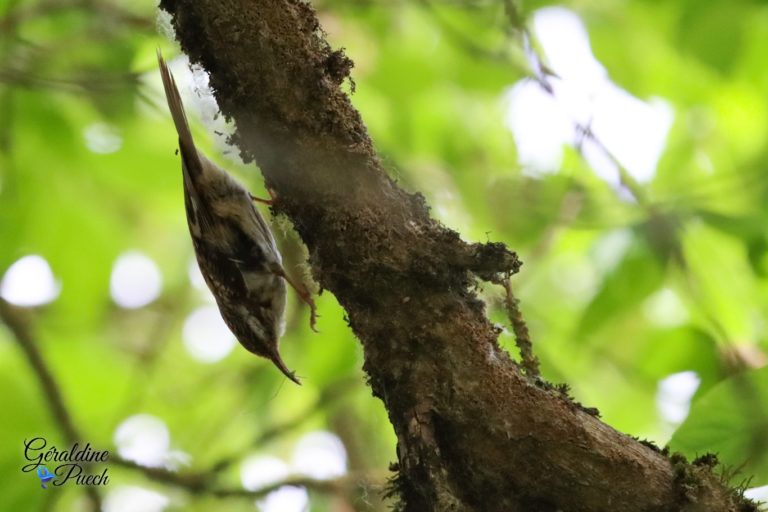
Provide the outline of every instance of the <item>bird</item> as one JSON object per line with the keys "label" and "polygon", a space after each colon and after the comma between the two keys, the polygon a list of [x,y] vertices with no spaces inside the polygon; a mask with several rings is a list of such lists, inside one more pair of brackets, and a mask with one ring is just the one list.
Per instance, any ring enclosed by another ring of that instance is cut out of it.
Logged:
{"label": "bird", "polygon": [[157,56],[165,94],[178,137],[181,160],[184,202],[188,226],[198,264],[205,281],[215,299],[223,320],[242,346],[252,353],[270,360],[287,377],[298,385],[300,381],[282,360],[278,348],[279,340],[284,329],[284,317],[288,283],[310,308],[310,327],[316,331],[316,306],[309,292],[292,281],[282,265],[282,259],[269,226],[254,204],[254,200],[270,204],[276,200],[270,189],[271,200],[258,199],[225,170],[207,158],[195,145],[176,83],[159,49]]}

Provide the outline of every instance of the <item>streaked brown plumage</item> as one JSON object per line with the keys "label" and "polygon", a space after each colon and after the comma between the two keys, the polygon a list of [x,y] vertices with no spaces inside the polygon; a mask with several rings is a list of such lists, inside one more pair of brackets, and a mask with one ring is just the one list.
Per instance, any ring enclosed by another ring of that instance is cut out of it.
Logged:
{"label": "streaked brown plumage", "polygon": [[314,330],[315,318],[314,304],[308,293],[293,285],[283,269],[280,255],[269,227],[253,203],[253,196],[225,171],[206,158],[195,146],[176,84],[159,50],[158,60],[167,100],[179,138],[186,214],[198,264],[207,284],[214,296],[223,319],[243,347],[255,354],[268,358],[293,382],[301,383],[283,362],[278,350],[286,301],[286,280],[311,307],[311,325]]}

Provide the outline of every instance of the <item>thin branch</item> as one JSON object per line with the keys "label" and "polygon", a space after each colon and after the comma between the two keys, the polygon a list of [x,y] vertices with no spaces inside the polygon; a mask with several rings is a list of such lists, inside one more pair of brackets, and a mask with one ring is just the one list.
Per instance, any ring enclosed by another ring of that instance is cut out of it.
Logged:
{"label": "thin branch", "polygon": [[68,443],[74,443],[84,440],[71,418],[58,385],[50,369],[44,360],[31,333],[30,329],[23,315],[23,310],[0,298],[0,320],[7,325],[28,361],[41,386],[45,398],[56,422]]}
{"label": "thin branch", "polygon": [[[255,437],[250,446],[255,447],[262,446],[276,437],[297,428],[306,423],[307,419],[315,414],[347,392],[353,384],[357,382],[357,379],[347,378],[334,383],[322,391],[320,395],[315,402],[304,411],[291,419],[279,424],[275,425],[264,430]],[[224,458],[214,464],[210,471],[212,474],[218,474],[224,471],[242,458],[242,452],[238,452]]]}
{"label": "thin branch", "polygon": [[74,1],[48,0],[17,8],[9,8],[0,19],[0,31],[10,30],[24,22],[47,16],[57,16],[61,11],[74,10],[80,10],[93,13],[99,16],[101,21],[116,21],[133,28],[151,29],[153,25],[151,18],[138,15],[119,5],[101,1],[78,0]]}
{"label": "thin branch", "polygon": [[109,75],[89,75],[83,74],[71,77],[46,77],[22,70],[10,68],[8,69],[0,69],[0,83],[16,86],[35,88],[54,89],[74,93],[84,92],[105,94],[137,87],[140,83],[140,73],[117,73]]}
{"label": "thin branch", "polygon": [[[10,156],[13,140],[14,112],[14,91],[10,88],[6,88],[0,96],[0,118],[5,120],[0,127],[0,152],[7,156],[10,162]],[[8,62],[12,61],[16,42],[18,34],[15,26],[10,29],[1,32],[0,41],[0,67],[6,66]],[[19,3],[20,0],[11,0],[7,6],[6,13],[13,11]]]}
{"label": "thin branch", "polygon": [[[337,494],[353,488],[366,487],[368,481],[366,476],[353,474],[333,480],[323,480],[301,477],[293,477],[255,490],[233,489],[218,489],[213,487],[217,469],[202,473],[177,473],[160,468],[151,468],[142,466],[114,454],[109,460],[113,464],[140,472],[153,481],[183,488],[192,493],[204,493],[221,498],[236,497],[260,498],[283,486],[301,486],[314,491]],[[68,442],[72,444],[84,440],[79,430],[75,425],[67,408],[59,386],[38,348],[22,309],[14,306],[0,297],[0,319],[9,329],[28,360],[40,384],[53,416]],[[346,380],[328,389],[319,399],[314,409],[321,407],[344,391]],[[279,433],[281,428],[293,428],[308,417],[306,413],[291,422],[263,432],[257,439],[265,440],[270,439]],[[88,494],[95,510],[99,510],[101,501],[95,486],[84,489]],[[225,462],[225,466],[231,462]]]}
{"label": "thin branch", "polygon": [[190,308],[191,300],[190,287],[185,283],[175,287],[155,305],[157,318],[146,337],[146,341],[142,346],[131,369],[132,373],[130,379],[133,383],[132,387],[140,391],[126,397],[120,407],[116,408],[115,422],[128,415],[127,411],[131,411],[139,406],[146,397],[148,388],[140,385],[151,379],[156,370],[158,360],[168,345],[178,321]]}
{"label": "thin branch", "polygon": [[178,473],[162,468],[146,467],[129,460],[123,458],[118,455],[110,456],[110,463],[128,469],[134,470],[143,474],[150,480],[154,482],[161,483],[183,488],[193,493],[199,493],[204,491],[210,486],[208,475],[201,473]]}
{"label": "thin branch", "polygon": [[300,487],[304,487],[309,490],[329,494],[342,494],[350,488],[359,487],[351,476],[332,480],[320,480],[303,477],[295,477],[286,479],[255,490],[239,489],[225,489],[211,490],[210,493],[214,496],[222,498],[236,497],[251,498],[260,498],[284,486]]}
{"label": "thin branch", "polygon": [[[38,344],[34,338],[21,310],[0,297],[0,320],[7,325],[28,361],[41,386],[45,398],[56,422],[68,443],[73,444],[84,439],[76,427],[68,410],[58,384],[38,348]],[[88,485],[85,490],[93,509],[97,511],[101,509],[101,498],[96,488]]]}
{"label": "thin branch", "polygon": [[[650,219],[661,217],[659,206],[649,198],[644,188],[606,145],[597,136],[588,125],[571,118],[571,122],[580,139],[574,146],[584,159],[583,142],[587,140],[595,146],[616,168],[620,183],[643,209]],[[514,4],[513,0],[504,0],[505,9],[512,31],[520,40],[532,65],[534,75],[533,79],[541,86],[542,90],[554,98],[556,94],[550,79],[559,77],[546,65],[545,60],[533,46],[533,39],[523,17],[522,17]],[[680,268],[686,278],[685,282],[690,295],[714,331],[726,342],[730,342],[730,337],[722,323],[719,319],[701,299],[697,292],[698,280],[688,265],[683,253],[678,250],[675,255]]]}
{"label": "thin branch", "polygon": [[205,494],[222,498],[260,498],[284,486],[304,487],[313,491],[330,494],[341,494],[353,489],[369,487],[372,483],[367,475],[352,473],[335,479],[323,480],[306,477],[294,476],[253,490],[232,488],[213,488],[211,473],[176,473],[165,469],[145,467],[119,457],[114,457],[109,460],[117,465],[143,473],[148,479],[183,489],[193,494]]}
{"label": "thin branch", "polygon": [[517,64],[504,49],[496,50],[491,50],[480,45],[472,38],[446,20],[439,14],[437,9],[430,0],[418,0],[421,7],[428,11],[436,23],[451,40],[457,46],[473,57],[482,58],[500,64],[515,66],[521,73],[527,73],[527,70]]}

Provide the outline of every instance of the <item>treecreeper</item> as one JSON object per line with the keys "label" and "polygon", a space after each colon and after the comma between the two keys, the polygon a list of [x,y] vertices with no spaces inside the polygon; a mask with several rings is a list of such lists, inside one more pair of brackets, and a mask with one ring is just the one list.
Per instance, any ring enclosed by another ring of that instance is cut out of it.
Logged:
{"label": "treecreeper", "polygon": [[252,353],[269,359],[293,382],[301,384],[294,372],[288,369],[280,356],[278,345],[283,330],[287,291],[286,281],[310,307],[310,326],[315,330],[316,308],[309,292],[292,281],[284,269],[281,256],[269,227],[253,201],[272,202],[254,197],[250,192],[226,171],[211,161],[195,146],[178,89],[167,64],[158,49],[157,57],[167,101],[178,135],[182,169],[184,198],[187,221],[197,261],[202,274],[216,301],[224,321],[242,346]]}

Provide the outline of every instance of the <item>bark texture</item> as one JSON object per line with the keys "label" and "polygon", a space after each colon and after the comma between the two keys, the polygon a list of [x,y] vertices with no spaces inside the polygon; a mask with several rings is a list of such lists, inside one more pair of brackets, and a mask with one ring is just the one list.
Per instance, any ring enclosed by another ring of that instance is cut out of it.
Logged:
{"label": "bark texture", "polygon": [[278,197],[275,209],[289,217],[308,248],[313,275],[323,288],[333,293],[347,312],[350,325],[364,346],[365,368],[374,394],[383,400],[398,438],[398,475],[395,481],[405,511],[734,511],[748,508],[706,468],[670,461],[665,455],[610,428],[550,387],[531,382],[497,344],[497,331],[485,316],[483,303],[471,292],[475,277],[491,280],[516,272],[520,264],[515,254],[500,244],[469,244],[430,217],[423,196],[402,191],[383,170],[361,118],[340,87],[353,65],[342,51],[333,51],[324,40],[313,8],[300,0],[161,0],[161,7],[171,13],[182,49],[207,70],[222,112],[237,123],[235,140],[246,160],[255,160]]}

